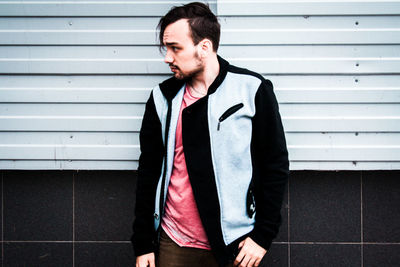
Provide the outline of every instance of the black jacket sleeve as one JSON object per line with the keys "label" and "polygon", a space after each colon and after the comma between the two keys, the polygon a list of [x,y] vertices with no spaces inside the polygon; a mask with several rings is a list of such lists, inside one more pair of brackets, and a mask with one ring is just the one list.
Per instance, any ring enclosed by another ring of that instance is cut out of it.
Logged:
{"label": "black jacket sleeve", "polygon": [[255,99],[256,111],[252,121],[252,141],[251,148],[253,167],[253,173],[254,193],[256,208],[255,227],[249,236],[257,243],[268,250],[273,240],[277,235],[281,221],[281,216],[280,211],[283,199],[284,192],[289,174],[289,166],[288,155],[285,138],[277,101],[273,91],[272,83],[268,80],[263,80],[256,94]]}
{"label": "black jacket sleeve", "polygon": [[157,114],[154,102],[153,95],[151,94],[146,106],[139,137],[140,141],[141,154],[139,159],[138,174],[138,178],[136,192],[136,198],[135,219],[133,225],[133,234],[131,239],[136,256],[138,256],[155,251],[155,239],[154,220],[153,216],[155,204],[155,196],[157,184],[160,176],[163,156],[163,144],[162,139],[161,124]]}

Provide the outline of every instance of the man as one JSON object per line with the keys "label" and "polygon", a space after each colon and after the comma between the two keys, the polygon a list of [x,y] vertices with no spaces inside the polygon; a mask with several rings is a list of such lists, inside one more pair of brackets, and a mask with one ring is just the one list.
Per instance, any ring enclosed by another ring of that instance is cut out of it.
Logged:
{"label": "man", "polygon": [[140,134],[141,155],[139,160],[136,211],[132,241],[135,250],[137,267],[171,266],[258,266],[277,234],[280,223],[280,211],[284,190],[288,176],[288,155],[281,121],[271,82],[256,73],[233,66],[217,55],[220,35],[220,26],[216,17],[204,3],[191,3],[171,10],[160,20],[160,47],[166,48],[165,63],[169,64],[174,76],[154,88],[147,103]]}

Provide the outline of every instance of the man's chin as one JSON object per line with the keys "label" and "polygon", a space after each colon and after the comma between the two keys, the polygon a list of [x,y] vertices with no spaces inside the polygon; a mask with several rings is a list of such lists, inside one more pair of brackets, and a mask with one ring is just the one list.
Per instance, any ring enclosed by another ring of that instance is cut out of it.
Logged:
{"label": "man's chin", "polygon": [[185,76],[178,72],[176,72],[175,74],[174,72],[174,77],[179,80],[181,80],[185,79]]}

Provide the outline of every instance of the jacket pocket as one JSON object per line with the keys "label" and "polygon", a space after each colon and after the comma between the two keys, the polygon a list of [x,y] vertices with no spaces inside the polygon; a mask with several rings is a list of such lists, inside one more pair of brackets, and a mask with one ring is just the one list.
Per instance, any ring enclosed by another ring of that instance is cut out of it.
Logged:
{"label": "jacket pocket", "polygon": [[248,190],[246,199],[246,203],[247,213],[249,217],[250,218],[252,218],[254,216],[256,209],[256,205],[254,196],[253,183],[251,183]]}
{"label": "jacket pocket", "polygon": [[230,116],[236,112],[244,106],[244,104],[242,103],[240,103],[233,106],[228,109],[222,114],[218,120],[218,124],[217,128],[218,132],[220,128],[220,123],[222,122]]}

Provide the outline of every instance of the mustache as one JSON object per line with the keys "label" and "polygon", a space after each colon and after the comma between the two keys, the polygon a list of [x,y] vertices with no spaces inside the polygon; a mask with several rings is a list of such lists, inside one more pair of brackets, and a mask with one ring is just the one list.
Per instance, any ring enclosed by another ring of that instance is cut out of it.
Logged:
{"label": "mustache", "polygon": [[170,67],[174,68],[179,69],[179,67],[175,65],[171,64],[169,64],[169,68]]}

